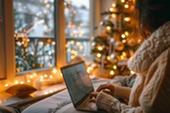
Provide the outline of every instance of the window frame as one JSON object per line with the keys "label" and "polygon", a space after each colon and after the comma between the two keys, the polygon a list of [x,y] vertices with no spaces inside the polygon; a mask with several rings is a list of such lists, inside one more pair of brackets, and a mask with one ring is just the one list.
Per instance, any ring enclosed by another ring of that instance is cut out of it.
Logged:
{"label": "window frame", "polygon": [[[64,15],[64,3],[63,5],[64,0],[55,0],[54,3],[55,7],[54,16],[55,17],[54,20],[56,24],[54,28],[55,29],[55,33],[54,35],[56,42],[56,55],[55,60],[56,58],[56,63],[55,67],[50,68],[46,68],[34,70],[18,73],[16,73],[16,69],[15,52],[15,47],[14,30],[14,15],[13,4],[13,0],[4,0],[3,8],[4,16],[4,38],[3,36],[4,44],[2,41],[2,48],[4,51],[4,57],[0,56],[0,60],[4,61],[4,66],[0,67],[5,70],[4,71],[5,76],[4,80],[11,80],[17,77],[21,78],[22,77],[23,79],[23,76],[17,76],[19,75],[23,75],[35,72],[38,73],[45,73],[48,71],[50,71],[55,68],[58,68],[66,64],[65,53],[65,36],[64,27],[66,26],[62,26],[65,24]],[[12,24],[13,26],[11,26]]]}
{"label": "window frame", "polygon": [[[14,27],[11,27],[11,25],[14,25],[13,6],[13,0],[1,0],[3,3],[3,8],[2,10],[4,18],[0,18],[1,19],[3,19],[3,22],[1,22],[0,21],[0,25],[3,23],[3,28],[1,32],[2,32],[0,40],[0,51],[2,54],[0,57],[0,62],[4,63],[0,67],[3,71],[1,72],[0,70],[0,74],[4,74],[5,76],[3,80],[0,79],[1,83],[0,84],[4,84],[6,80],[12,80],[18,77],[21,78],[25,78],[22,76],[15,76],[18,75],[23,75],[35,72],[45,73],[46,71],[50,71],[54,68],[34,70],[29,72],[25,72],[18,74],[16,73],[15,64],[16,66],[15,55],[15,46],[14,31]],[[55,17],[55,23],[58,24],[59,27],[55,26],[55,30],[58,32],[55,32],[55,37],[59,37],[57,38],[56,39],[56,62],[57,60],[55,68],[59,68],[64,65],[66,65],[66,51],[65,47],[66,41],[65,31],[65,27],[64,4],[64,0],[55,0],[55,14],[59,14],[58,15],[54,15]],[[100,9],[101,5],[99,0],[90,0],[90,31],[91,35],[90,33],[91,38],[95,33],[94,26],[98,25],[101,19],[100,13]]]}
{"label": "window frame", "polygon": [[0,80],[4,78],[5,78],[5,59],[4,61],[5,58],[5,54],[4,56],[5,50],[4,45],[5,47],[4,42],[4,15],[3,6],[3,2],[4,1],[0,0],[0,54],[1,52],[0,59],[0,65],[1,63],[0,69],[0,73],[1,75]]}

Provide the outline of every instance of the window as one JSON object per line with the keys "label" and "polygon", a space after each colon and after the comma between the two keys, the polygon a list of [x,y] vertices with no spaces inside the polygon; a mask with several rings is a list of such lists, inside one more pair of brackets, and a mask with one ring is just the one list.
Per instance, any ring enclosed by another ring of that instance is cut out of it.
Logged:
{"label": "window", "polygon": [[82,2],[83,1],[77,0],[65,0],[65,11],[66,25],[66,29],[65,29],[67,45],[66,44],[67,50],[67,60],[68,62],[76,56],[78,55],[88,60],[90,55],[90,37],[91,39],[90,30],[90,0],[86,0]]}
{"label": "window", "polygon": [[14,0],[14,31],[15,35],[14,36],[15,40],[16,66],[16,72],[21,72],[36,69],[54,67],[56,62],[55,57],[55,47],[56,45],[54,33],[55,32],[54,25],[54,0]]}
{"label": "window", "polygon": [[[64,10],[63,0],[11,0],[9,1],[3,1],[3,4],[0,3],[0,29],[0,34],[0,47],[0,51],[2,54],[0,57],[0,63],[2,64],[0,67],[0,75],[8,79],[19,78],[24,79],[23,76],[15,76],[18,75],[25,75],[31,73],[46,73],[53,72],[49,70],[59,67],[65,64],[64,54],[63,51],[65,50],[64,46],[65,42],[64,27],[62,27],[65,23],[63,19],[64,17]],[[4,12],[3,22],[2,20],[3,12]]]}
{"label": "window", "polygon": [[[50,70],[53,69],[50,67],[60,67],[65,64],[66,64],[65,59],[65,33],[67,37],[67,61],[71,60],[77,53],[72,49],[79,46],[78,50],[77,55],[81,55],[84,57],[90,55],[90,38],[92,35],[93,27],[90,25],[93,25],[90,18],[94,18],[93,12],[90,5],[93,2],[90,0],[86,0],[85,4],[81,4],[77,5],[77,1],[76,1],[68,0],[64,2],[64,0],[9,0],[11,1],[5,0],[0,0],[0,51],[2,54],[0,57],[0,64],[1,62],[0,71],[0,79],[3,78],[11,79],[15,78],[19,78],[22,76],[15,76],[18,75],[25,75],[28,73]],[[75,16],[83,16],[85,17],[78,18],[67,18],[68,14],[65,9],[65,16],[64,13],[64,3],[68,2],[72,1],[73,7],[76,7],[77,15]],[[71,19],[73,19],[77,26],[73,31],[70,31],[69,26]],[[74,32],[80,35],[78,36],[74,36],[70,33]],[[65,30],[65,19],[67,26]],[[79,14],[80,11],[84,13]],[[68,53],[70,49],[71,53]],[[73,45],[76,44],[77,46]],[[81,30],[78,29],[81,28]]]}

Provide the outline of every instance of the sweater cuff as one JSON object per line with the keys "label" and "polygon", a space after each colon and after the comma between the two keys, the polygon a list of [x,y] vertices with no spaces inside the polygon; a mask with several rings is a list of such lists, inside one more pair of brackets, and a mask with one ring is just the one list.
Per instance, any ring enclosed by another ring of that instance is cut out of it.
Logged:
{"label": "sweater cuff", "polygon": [[127,87],[119,86],[115,85],[114,95],[112,96],[119,97],[120,98],[129,100],[130,92],[131,92],[131,88]]}
{"label": "sweater cuff", "polygon": [[110,113],[112,108],[113,103],[115,103],[115,104],[119,102],[119,101],[110,95],[103,92],[100,92],[97,97],[96,100],[96,104],[98,109],[101,109],[105,110]]}

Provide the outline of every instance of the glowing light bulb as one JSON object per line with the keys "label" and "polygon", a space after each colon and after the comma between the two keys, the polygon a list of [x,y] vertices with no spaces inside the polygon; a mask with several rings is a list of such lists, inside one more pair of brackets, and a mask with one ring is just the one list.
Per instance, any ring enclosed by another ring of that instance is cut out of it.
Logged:
{"label": "glowing light bulb", "polygon": [[114,71],[112,69],[110,72],[111,75],[114,75]]}
{"label": "glowing light bulb", "polygon": [[44,74],[44,77],[47,78],[49,76],[46,74]]}
{"label": "glowing light bulb", "polygon": [[125,35],[128,36],[129,36],[129,32],[125,31]]}
{"label": "glowing light bulb", "polygon": [[103,49],[100,45],[98,48],[99,51],[102,51]]}
{"label": "glowing light bulb", "polygon": [[31,80],[34,76],[32,75],[30,75]]}
{"label": "glowing light bulb", "polygon": [[112,27],[108,26],[106,28],[108,31],[112,29],[110,28]]}
{"label": "glowing light bulb", "polygon": [[99,54],[98,52],[97,57],[99,57],[100,59],[101,56],[100,52]]}
{"label": "glowing light bulb", "polygon": [[35,77],[38,75],[35,73],[32,75]]}
{"label": "glowing light bulb", "polygon": [[124,60],[126,58],[122,55],[120,56],[121,60]]}
{"label": "glowing light bulb", "polygon": [[134,71],[130,71],[131,74],[135,74],[135,72]]}
{"label": "glowing light bulb", "polygon": [[75,43],[74,40],[70,40],[72,41],[69,43],[74,44]]}
{"label": "glowing light bulb", "polygon": [[122,34],[121,37],[124,38],[126,37],[125,34]]}
{"label": "glowing light bulb", "polygon": [[122,3],[126,2],[124,1],[126,0],[121,0]]}
{"label": "glowing light bulb", "polygon": [[110,56],[107,56],[107,60],[110,60]]}
{"label": "glowing light bulb", "polygon": [[8,87],[9,85],[10,84],[5,84],[5,87]]}
{"label": "glowing light bulb", "polygon": [[123,19],[127,22],[128,22],[132,19],[130,17],[126,17]]}
{"label": "glowing light bulb", "polygon": [[52,71],[55,75],[57,73],[57,69],[54,68]]}
{"label": "glowing light bulb", "polygon": [[117,66],[115,65],[113,65],[113,69],[116,70],[117,68]]}
{"label": "glowing light bulb", "polygon": [[122,52],[122,55],[125,56],[126,56],[126,52]]}
{"label": "glowing light bulb", "polygon": [[24,84],[24,81],[21,81],[20,84]]}
{"label": "glowing light bulb", "polygon": [[126,40],[122,40],[122,43],[126,43]]}
{"label": "glowing light bulb", "polygon": [[16,80],[14,83],[17,84],[19,84],[19,81]]}
{"label": "glowing light bulb", "polygon": [[125,8],[129,8],[129,5],[127,4],[124,5]]}
{"label": "glowing light bulb", "polygon": [[51,80],[53,77],[51,74],[50,76]]}
{"label": "glowing light bulb", "polygon": [[113,2],[112,7],[116,7],[116,4],[114,3]]}
{"label": "glowing light bulb", "polygon": [[115,10],[112,8],[110,8],[109,11],[112,12]]}

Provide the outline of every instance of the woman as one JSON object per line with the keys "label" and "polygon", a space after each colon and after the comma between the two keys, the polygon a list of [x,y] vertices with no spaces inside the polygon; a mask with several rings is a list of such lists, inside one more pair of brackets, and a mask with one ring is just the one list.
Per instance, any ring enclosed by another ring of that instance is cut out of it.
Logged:
{"label": "woman", "polygon": [[[138,12],[138,18],[140,26],[140,32],[146,39],[141,46],[136,52],[134,56],[128,62],[128,66],[132,71],[136,72],[137,76],[133,85],[132,88],[111,84],[106,84],[102,85],[97,89],[97,93],[91,96],[96,97],[95,100],[98,109],[102,109],[107,111],[110,113],[170,113],[170,97],[169,99],[170,91],[170,11],[169,0],[136,0],[136,8]],[[116,97],[126,99],[128,100],[128,104],[121,103],[118,99],[114,98]]]}

